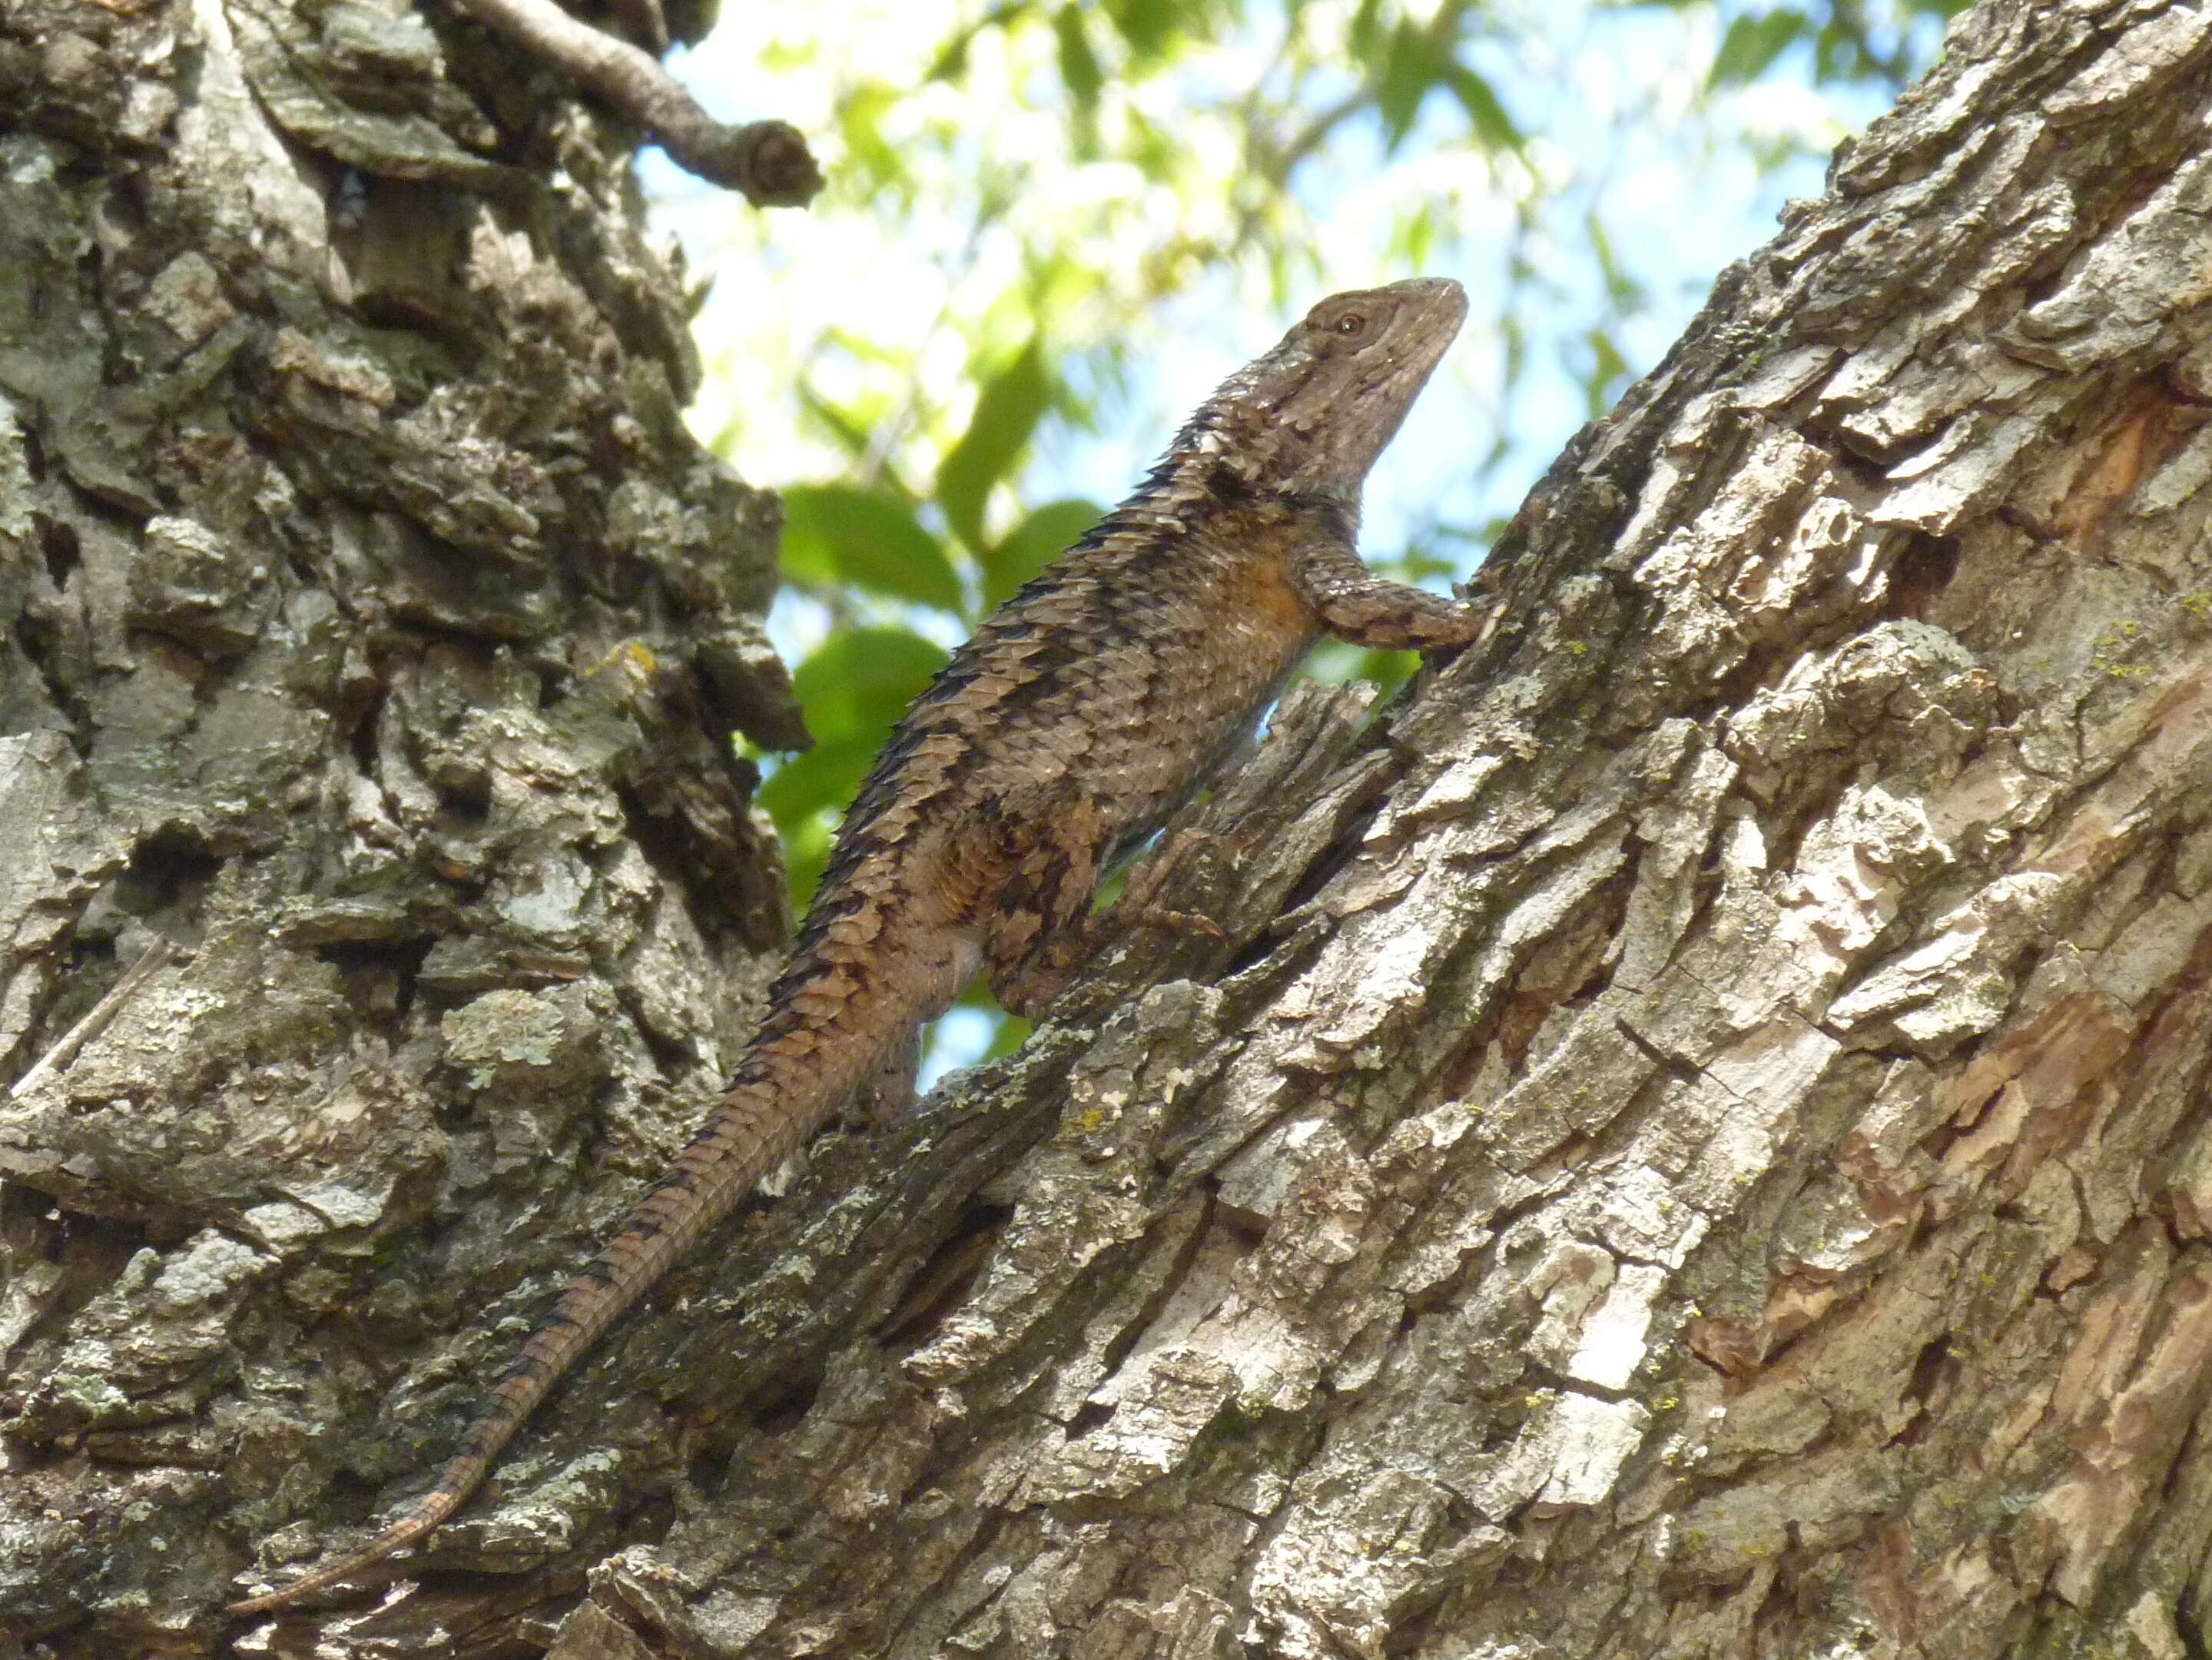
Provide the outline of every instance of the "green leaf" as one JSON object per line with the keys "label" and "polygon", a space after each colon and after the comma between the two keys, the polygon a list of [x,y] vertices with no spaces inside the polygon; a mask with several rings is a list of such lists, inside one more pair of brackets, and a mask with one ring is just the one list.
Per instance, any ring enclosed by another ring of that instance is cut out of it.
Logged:
{"label": "green leaf", "polygon": [[1033,1029],[1030,1022],[1019,1017],[1006,1015],[994,1031],[992,1040],[981,1059],[985,1061],[995,1060],[1014,1052],[1028,1037]]}
{"label": "green leaf", "polygon": [[971,549],[984,547],[983,513],[990,489],[1010,471],[1046,408],[1053,389],[1038,340],[1033,338],[1013,362],[982,387],[968,430],[945,455],[936,475],[936,497],[952,528]]}
{"label": "green leaf", "polygon": [[1346,43],[1352,56],[1362,59],[1374,57],[1381,45],[1382,7],[1379,0],[1361,0],[1347,28]]}
{"label": "green leaf", "polygon": [[[1461,574],[1466,563],[1465,558],[1448,556],[1438,551],[1436,544],[1450,534],[1445,528],[1438,526],[1430,537],[1418,537],[1408,543],[1401,556],[1381,565],[1395,579],[1416,585],[1430,577],[1454,577]],[[1456,538],[1464,543],[1474,539],[1463,533]]]}
{"label": "green leaf", "polygon": [[1455,61],[1446,65],[1442,79],[1462,106],[1479,143],[1490,150],[1519,152],[1524,148],[1525,138],[1486,79]]}
{"label": "green leaf", "polygon": [[1341,684],[1358,679],[1374,680],[1388,692],[1402,684],[1420,665],[1418,653],[1368,649],[1328,639],[1316,651],[1309,665],[1310,678],[1324,684]]}
{"label": "green leaf", "polygon": [[924,79],[958,82],[966,76],[970,49],[976,38],[987,29],[1009,29],[1031,6],[1022,0],[1004,0],[959,30],[940,48],[938,57],[925,73]]}
{"label": "green leaf", "polygon": [[1615,308],[1626,310],[1639,303],[1643,294],[1631,271],[1619,258],[1612,235],[1597,209],[1593,208],[1583,221],[1590,252],[1605,283],[1607,299]]}
{"label": "green leaf", "polygon": [[1097,504],[1083,499],[1066,499],[1042,506],[982,556],[985,607],[993,610],[1099,521],[1105,512]]}
{"label": "green leaf", "polygon": [[834,115],[847,152],[841,166],[866,182],[863,199],[873,199],[877,192],[897,187],[906,171],[906,157],[884,134],[884,124],[896,114],[902,96],[897,88],[879,81],[867,81],[846,89],[840,97]]}
{"label": "green leaf", "polygon": [[1759,15],[1739,15],[1731,21],[1717,52],[1708,80],[1709,89],[1747,84],[1759,77],[1788,46],[1806,34],[1810,26],[1804,16],[1783,10]]}
{"label": "green leaf", "polygon": [[[855,460],[868,452],[872,435],[865,424],[854,419],[846,410],[823,398],[811,384],[802,381],[797,390],[800,407],[817,423],[822,429]],[[743,432],[742,424],[733,420],[726,429],[733,445]],[[716,452],[729,459],[737,453],[733,449]]]}
{"label": "green leaf", "polygon": [[1376,108],[1385,125],[1386,153],[1395,151],[1409,132],[1428,94],[1435,88],[1451,64],[1435,52],[1425,31],[1402,21],[1391,38],[1376,97]]}
{"label": "green leaf", "polygon": [[942,646],[904,628],[878,627],[842,630],[830,635],[793,673],[793,688],[820,745],[833,745],[854,741],[878,747],[914,698],[948,660],[949,654]]}
{"label": "green leaf", "polygon": [[1358,677],[1376,683],[1386,696],[1393,693],[1415,673],[1422,665],[1419,654],[1410,651],[1370,650],[1365,654],[1358,668]]}
{"label": "green leaf", "polygon": [[783,571],[793,581],[823,586],[851,586],[887,596],[957,612],[963,599],[958,579],[940,544],[921,525],[909,502],[889,492],[831,484],[790,487],[782,493],[786,517],[781,561]]}
{"label": "green leaf", "polygon": [[762,784],[754,800],[775,819],[781,830],[826,809],[842,810],[852,800],[881,742],[848,741],[835,744],[818,742],[814,748],[782,763]]}
{"label": "green leaf", "polygon": [[1632,369],[1607,330],[1601,328],[1592,331],[1588,337],[1593,357],[1590,377],[1586,390],[1589,418],[1600,419],[1616,400],[1617,391],[1633,377]]}
{"label": "green leaf", "polygon": [[1116,28],[1139,58],[1155,58],[1164,51],[1172,34],[1176,21],[1176,0],[1110,0],[1106,9]]}
{"label": "green leaf", "polygon": [[1072,3],[1064,5],[1054,15],[1053,26],[1057,40],[1059,66],[1063,81],[1078,107],[1086,109],[1094,105],[1104,82],[1103,72],[1085,34],[1081,9]]}

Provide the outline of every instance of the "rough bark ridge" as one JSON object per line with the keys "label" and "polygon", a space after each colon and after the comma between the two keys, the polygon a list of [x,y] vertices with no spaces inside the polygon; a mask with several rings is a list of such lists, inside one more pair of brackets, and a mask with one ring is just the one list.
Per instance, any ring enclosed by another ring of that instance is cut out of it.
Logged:
{"label": "rough bark ridge", "polygon": [[[1210,912],[1231,941],[1136,939],[1018,1058],[901,1133],[843,1142],[798,1198],[693,1268],[565,1389],[482,1500],[387,1603],[301,1617],[246,1639],[256,1653],[1231,1656],[2201,1654],[2212,1468],[2196,1422],[2211,1384],[2212,704],[2212,15],[2197,5],[2014,0],[1968,13],[1941,71],[1853,149],[1655,374],[1560,460],[1498,555],[1513,626],[1376,727],[1354,699],[1310,695],[1203,816],[1158,903]],[[726,697],[745,657],[666,549],[719,550],[738,496],[664,435],[677,347],[617,217],[608,165],[575,112],[465,78],[459,47],[334,7],[313,41],[269,47],[292,20],[203,0],[192,9],[41,17],[0,58],[17,83],[5,255],[40,275],[40,354],[9,318],[10,447],[8,819],[46,838],[11,879],[5,1038],[21,1066],[70,1022],[153,929],[190,946],[78,1059],[0,1115],[0,1158],[40,1195],[6,1211],[9,1481],[0,1486],[0,1632],[64,1652],[197,1651],[259,1530],[290,1516],[302,1554],[430,1469],[495,1348],[478,1323],[571,1265],[710,1057],[709,1009],[750,963],[701,885],[756,868],[697,727],[592,666],[650,617]],[[340,74],[396,76],[421,95],[371,102],[389,155],[482,156],[477,111],[567,182],[414,190],[363,157]],[[247,132],[258,146],[188,173],[190,219],[146,182]],[[572,1155],[596,1106],[617,1167],[584,1177]],[[451,258],[390,258],[400,234],[448,235]],[[214,324],[148,344],[164,312]]]}
{"label": "rough bark ridge", "polygon": [[368,5],[15,0],[0,7],[0,1063],[17,1079],[158,939],[182,948],[79,1052],[0,1103],[0,1653],[210,1652],[222,1639],[211,1608],[265,1533],[296,1519],[299,1549],[368,1514],[384,1483],[424,1468],[503,1341],[483,1334],[573,1264],[704,1108],[781,932],[781,879],[727,731],[791,740],[789,686],[757,627],[773,583],[774,507],[697,449],[679,421],[696,374],[675,270],[641,238],[629,143],[472,27]]}

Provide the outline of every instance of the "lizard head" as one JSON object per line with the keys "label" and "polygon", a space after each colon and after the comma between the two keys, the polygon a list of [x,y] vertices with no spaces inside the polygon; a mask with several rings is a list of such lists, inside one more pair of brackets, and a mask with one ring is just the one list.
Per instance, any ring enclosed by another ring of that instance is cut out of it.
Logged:
{"label": "lizard head", "polygon": [[1275,348],[1224,382],[1193,423],[1189,435],[1239,466],[1253,484],[1278,494],[1356,503],[1364,476],[1392,438],[1464,320],[1468,303],[1460,284],[1449,279],[1423,278],[1335,295],[1317,303]]}

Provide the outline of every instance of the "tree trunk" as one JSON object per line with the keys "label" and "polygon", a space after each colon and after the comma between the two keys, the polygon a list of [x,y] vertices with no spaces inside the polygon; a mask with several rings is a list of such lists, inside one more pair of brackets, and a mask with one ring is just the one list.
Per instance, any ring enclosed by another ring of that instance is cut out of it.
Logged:
{"label": "tree trunk", "polygon": [[[796,713],[757,622],[773,588],[776,509],[699,449],[680,422],[696,376],[677,271],[642,239],[629,134],[609,130],[560,81],[447,13],[228,0],[0,0],[0,1058],[18,1086],[0,1105],[1,1651],[124,1657],[226,1648],[222,1607],[272,1532],[279,1556],[313,1554],[440,1456],[521,1314],[580,1262],[708,1105],[784,932],[781,872],[728,731],[789,743]],[[604,1548],[665,1474],[630,1415],[575,1463],[545,1525]],[[177,948],[81,1047],[64,1037],[158,941]],[[538,1608],[574,1590],[583,1548],[544,1577],[492,1605]]]}
{"label": "tree trunk", "polygon": [[[2212,11],[2144,0],[2008,0],[1967,14],[1942,70],[1854,148],[1652,376],[1554,466],[1496,556],[1506,625],[1375,721],[1357,694],[1306,693],[1169,851],[1160,904],[1210,914],[1230,938],[1135,933],[1022,1051],[896,1129],[830,1139],[795,1192],[727,1230],[556,1395],[484,1496],[419,1552],[395,1590],[244,1632],[249,1652],[308,1655],[1680,1656],[2203,1654],[2212,1462],[2195,1425],[2212,1385]],[[8,1474],[0,1495],[0,1633],[72,1656],[217,1650],[234,1574],[314,1557],[414,1491],[538,1306],[704,1104],[769,957],[769,861],[717,732],[789,719],[757,638],[770,517],[687,444],[673,417],[690,376],[668,277],[637,244],[617,146],[482,37],[331,9],[314,29],[248,0],[190,9],[18,11],[0,229],[9,398],[0,818],[12,845],[0,1042],[39,1073],[0,1111]],[[180,946],[72,1056],[63,1034],[156,939]]]}

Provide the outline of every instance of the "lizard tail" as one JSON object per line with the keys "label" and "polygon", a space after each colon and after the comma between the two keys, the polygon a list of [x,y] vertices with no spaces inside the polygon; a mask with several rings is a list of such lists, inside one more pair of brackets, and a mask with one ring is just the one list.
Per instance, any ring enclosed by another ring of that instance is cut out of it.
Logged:
{"label": "lizard tail", "polygon": [[757,1043],[713,1116],[590,1266],[571,1283],[503,1374],[433,1489],[408,1514],[358,1550],[286,1587],[230,1606],[234,1616],[254,1615],[280,1608],[347,1579],[420,1539],[448,1517],[483,1481],[499,1454],[568,1367],[713,1226],[728,1215],[756,1183],[817,1128],[857,1080],[842,1075],[860,1069],[849,1049],[838,1065],[824,1067],[814,1032],[789,1030]]}

